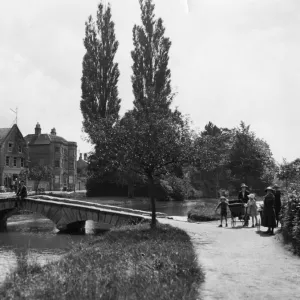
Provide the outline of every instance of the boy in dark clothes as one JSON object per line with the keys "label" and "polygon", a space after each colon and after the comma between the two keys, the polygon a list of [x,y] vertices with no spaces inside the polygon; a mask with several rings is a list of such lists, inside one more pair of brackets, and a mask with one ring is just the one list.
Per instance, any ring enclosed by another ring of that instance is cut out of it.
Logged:
{"label": "boy in dark clothes", "polygon": [[226,227],[228,226],[227,221],[227,213],[228,203],[227,199],[223,196],[220,198],[220,202],[216,208],[215,210],[216,212],[219,207],[221,208],[220,218],[221,224],[220,223],[219,227],[222,227],[223,218],[224,218],[226,223]]}

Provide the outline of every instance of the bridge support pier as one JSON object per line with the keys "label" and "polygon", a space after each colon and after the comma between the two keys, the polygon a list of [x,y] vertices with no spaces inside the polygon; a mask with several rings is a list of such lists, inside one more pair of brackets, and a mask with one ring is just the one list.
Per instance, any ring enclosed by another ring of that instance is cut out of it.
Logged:
{"label": "bridge support pier", "polygon": [[67,224],[64,226],[58,226],[57,228],[62,232],[84,232],[85,230],[85,225],[86,221],[79,221],[75,222],[72,223],[68,224]]}

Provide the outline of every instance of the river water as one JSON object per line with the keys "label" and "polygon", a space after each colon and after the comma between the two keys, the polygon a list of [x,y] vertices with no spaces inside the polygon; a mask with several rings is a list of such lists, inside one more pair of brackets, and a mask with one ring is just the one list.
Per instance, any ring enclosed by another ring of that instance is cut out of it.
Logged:
{"label": "river water", "polygon": [[[0,285],[4,281],[6,276],[16,267],[18,258],[27,257],[29,262],[36,262],[43,264],[59,259],[62,255],[66,253],[71,249],[73,245],[94,237],[104,233],[99,224],[89,221],[86,222],[86,227],[85,234],[65,234],[59,233],[51,221],[38,214],[24,214],[20,215],[15,215],[8,219],[7,232],[0,232]],[[205,199],[180,202],[157,202],[157,211],[165,213],[171,216],[186,216],[189,209]],[[144,210],[150,210],[149,200],[132,201],[118,200],[109,199],[105,200],[97,198],[88,198],[88,201],[111,205],[121,206],[129,208]],[[211,199],[208,201],[217,201]]]}

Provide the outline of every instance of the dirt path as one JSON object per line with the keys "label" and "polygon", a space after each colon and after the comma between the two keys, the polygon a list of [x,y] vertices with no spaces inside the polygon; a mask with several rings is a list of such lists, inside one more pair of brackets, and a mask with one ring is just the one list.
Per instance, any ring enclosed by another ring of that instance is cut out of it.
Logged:
{"label": "dirt path", "polygon": [[[202,299],[232,299],[259,299],[263,300],[274,299],[280,299],[289,300],[300,299],[300,259],[284,248],[277,236],[269,236],[259,233],[256,228],[217,228],[218,222],[202,223],[198,224],[179,221],[160,219],[160,222],[169,224],[180,228],[187,231],[190,235],[196,248],[200,264],[202,265],[206,274],[206,282],[200,287]],[[267,230],[262,227],[261,230]]]}

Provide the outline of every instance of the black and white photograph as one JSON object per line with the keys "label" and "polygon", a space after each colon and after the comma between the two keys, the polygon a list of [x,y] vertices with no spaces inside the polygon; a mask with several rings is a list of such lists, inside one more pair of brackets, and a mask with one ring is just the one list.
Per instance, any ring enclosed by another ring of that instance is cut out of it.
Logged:
{"label": "black and white photograph", "polygon": [[300,2],[294,0],[0,0],[0,300],[295,300],[300,298],[300,145],[298,138],[300,127]]}

